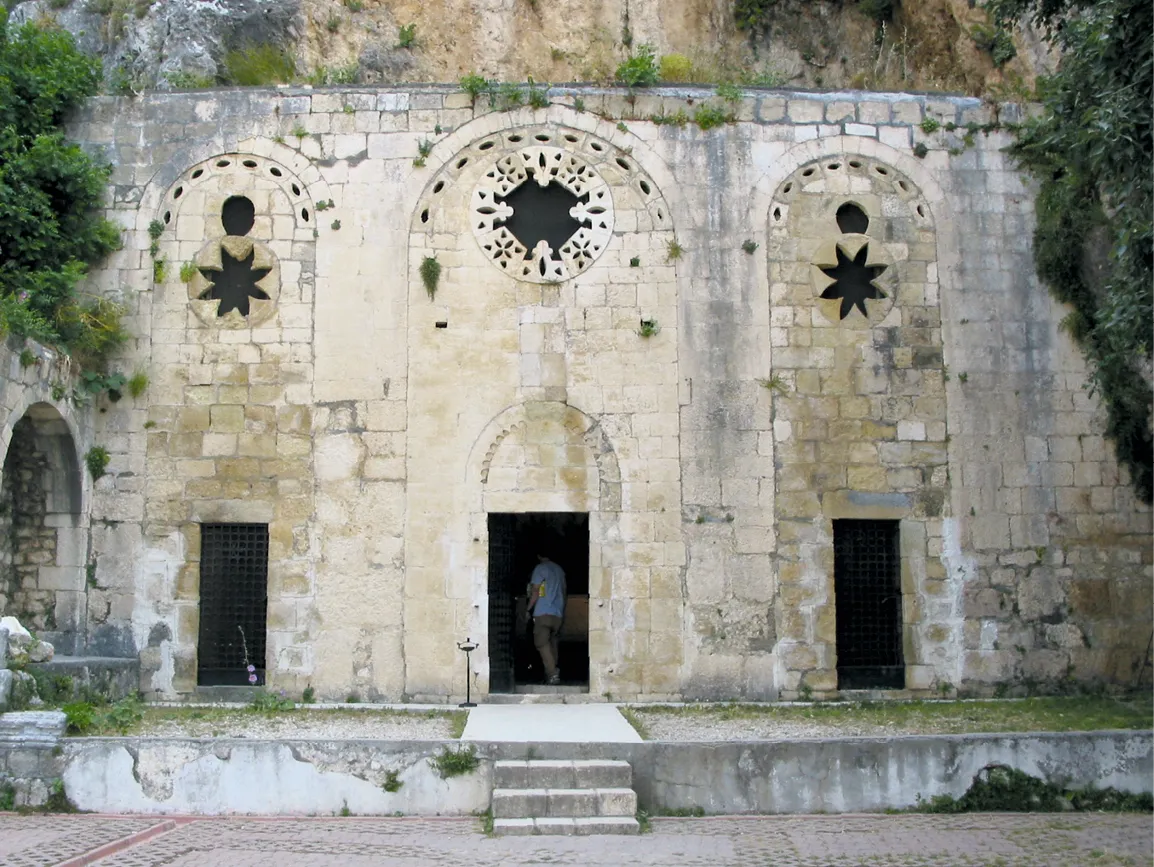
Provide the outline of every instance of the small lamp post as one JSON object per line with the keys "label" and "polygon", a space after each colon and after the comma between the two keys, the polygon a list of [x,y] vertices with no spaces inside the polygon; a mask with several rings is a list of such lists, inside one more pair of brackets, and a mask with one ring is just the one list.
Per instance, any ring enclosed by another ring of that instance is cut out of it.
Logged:
{"label": "small lamp post", "polygon": [[457,642],[458,648],[466,653],[466,701],[459,704],[459,707],[465,708],[476,707],[476,703],[472,702],[470,689],[471,683],[471,664],[470,660],[472,651],[479,647],[468,638],[463,642]]}

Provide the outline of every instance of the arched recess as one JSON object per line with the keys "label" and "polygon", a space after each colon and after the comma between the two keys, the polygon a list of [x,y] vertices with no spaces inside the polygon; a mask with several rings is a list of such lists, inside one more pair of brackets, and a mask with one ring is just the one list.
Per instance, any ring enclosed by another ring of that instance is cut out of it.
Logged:
{"label": "arched recess", "polygon": [[16,616],[25,626],[56,645],[58,653],[75,653],[82,643],[81,632],[84,621],[84,568],[87,544],[87,522],[83,507],[83,481],[73,432],[58,410],[49,403],[37,402],[28,407],[11,428],[0,485],[0,610]]}
{"label": "arched recess", "polygon": [[597,419],[568,404],[548,401],[529,401],[506,408],[486,425],[471,447],[463,488],[473,544],[465,555],[464,570],[476,577],[471,596],[479,601],[473,635],[480,636],[481,653],[475,655],[483,692],[488,689],[489,588],[488,581],[489,551],[488,516],[492,513],[587,513],[589,537],[589,631],[590,693],[598,694],[608,687],[617,652],[610,632],[613,624],[612,587],[614,567],[624,563],[625,557],[619,525],[621,509],[621,476],[617,456],[607,433]]}
{"label": "arched recess", "polygon": [[[774,395],[775,520],[779,528],[779,586],[776,600],[778,680],[787,698],[808,691],[829,695],[839,689],[873,688],[924,689],[936,677],[947,680],[960,631],[958,609],[941,584],[940,563],[932,563],[932,552],[940,550],[949,495],[947,430],[938,235],[930,200],[908,174],[870,154],[835,152],[809,159],[780,180],[767,204],[766,264],[774,329],[771,335],[773,379],[782,385]],[[893,544],[900,556],[879,555],[866,566],[864,551],[888,551]],[[869,587],[857,576],[869,572]]]}

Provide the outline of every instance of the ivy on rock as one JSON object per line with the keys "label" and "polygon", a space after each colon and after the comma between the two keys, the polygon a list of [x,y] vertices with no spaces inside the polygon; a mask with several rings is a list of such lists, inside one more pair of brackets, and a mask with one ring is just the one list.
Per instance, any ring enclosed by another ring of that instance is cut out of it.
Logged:
{"label": "ivy on rock", "polygon": [[1149,504],[1154,496],[1154,438],[1152,434],[1151,350],[1154,345],[1154,200],[1151,167],[1154,162],[1154,46],[1151,39],[1152,13],[1148,0],[992,0],[990,8],[1000,25],[1009,26],[1024,16],[1043,29],[1062,57],[1056,73],[1038,84],[1044,113],[1020,126],[1011,153],[1039,182],[1034,250],[1037,272],[1056,298],[1074,308],[1062,325],[1080,344],[1089,364],[1092,385],[1107,413],[1107,432],[1141,499]]}

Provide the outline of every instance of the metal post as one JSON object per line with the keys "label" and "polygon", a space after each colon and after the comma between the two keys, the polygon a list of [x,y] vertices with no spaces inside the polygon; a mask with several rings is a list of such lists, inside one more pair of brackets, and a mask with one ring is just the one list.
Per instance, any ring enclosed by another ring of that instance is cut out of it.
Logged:
{"label": "metal post", "polygon": [[478,645],[467,638],[465,642],[457,642],[458,648],[466,653],[466,701],[458,705],[463,708],[476,707],[476,703],[471,701],[471,652],[476,649]]}

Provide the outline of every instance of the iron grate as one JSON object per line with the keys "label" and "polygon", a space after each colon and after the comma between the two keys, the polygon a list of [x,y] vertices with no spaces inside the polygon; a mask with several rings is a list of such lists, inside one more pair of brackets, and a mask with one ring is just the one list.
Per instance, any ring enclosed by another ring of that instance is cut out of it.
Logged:
{"label": "iron grate", "polygon": [[838,681],[840,689],[879,688],[903,688],[905,679],[902,646],[902,603],[900,573],[899,522],[883,520],[834,520],[833,525],[835,562],[834,571]]}
{"label": "iron grate", "polygon": [[267,524],[216,523],[201,525],[200,602],[198,658],[198,685],[248,685],[250,681],[246,663],[255,666],[258,684],[263,684],[266,644],[267,588],[269,534]]}

